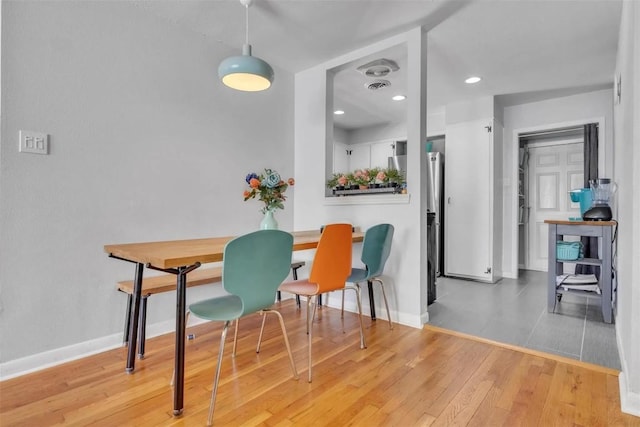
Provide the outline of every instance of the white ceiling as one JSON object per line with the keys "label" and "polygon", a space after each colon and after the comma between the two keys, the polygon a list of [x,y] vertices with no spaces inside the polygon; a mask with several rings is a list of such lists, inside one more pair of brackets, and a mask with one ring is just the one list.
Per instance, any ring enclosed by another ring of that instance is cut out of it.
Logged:
{"label": "white ceiling", "polygon": [[[497,96],[506,105],[610,87],[613,81],[622,0],[480,0],[474,1],[346,0],[255,0],[249,11],[249,38],[254,53],[277,68],[294,73],[420,25],[428,31],[428,109],[438,108],[452,102],[492,95]],[[245,35],[245,10],[238,0],[148,0],[136,2],[137,6],[186,29],[200,33],[227,55],[239,54]],[[336,105],[343,100],[360,108],[360,114],[342,115],[343,127],[371,125],[386,120],[396,120],[390,107],[371,102],[372,94],[358,80],[349,93],[342,94],[349,86],[337,82]],[[401,90],[401,70],[395,74],[392,86],[375,92],[387,99],[395,89]],[[483,80],[478,85],[468,86],[462,81],[471,74],[482,76]],[[353,71],[352,79],[365,77]]]}

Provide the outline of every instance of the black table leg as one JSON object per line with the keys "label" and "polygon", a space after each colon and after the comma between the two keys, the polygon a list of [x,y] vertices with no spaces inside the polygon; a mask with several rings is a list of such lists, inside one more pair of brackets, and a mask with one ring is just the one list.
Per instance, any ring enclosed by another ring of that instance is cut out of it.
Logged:
{"label": "black table leg", "polygon": [[127,297],[127,306],[126,310],[125,323],[123,335],[123,345],[128,345],[129,333],[131,325],[131,317],[132,301],[133,297],[132,294],[128,294]]}
{"label": "black table leg", "polygon": [[174,404],[173,415],[180,415],[183,410],[184,376],[185,331],[186,293],[186,272],[191,271],[184,267],[178,268],[177,281],[176,314],[175,349],[175,362]]}
{"label": "black table leg", "polygon": [[374,296],[372,284],[373,282],[369,280],[367,283],[368,283],[368,289],[370,306],[371,320],[376,320],[374,297]]}
{"label": "black table leg", "polygon": [[176,274],[176,320],[175,343],[174,370],[175,370],[174,393],[174,405],[173,414],[178,415],[182,414],[184,405],[184,380],[186,321],[186,274],[199,267],[201,265],[198,261],[195,265],[180,267],[176,269],[160,269],[153,267],[149,267],[166,272]]}
{"label": "black table leg", "polygon": [[147,303],[148,295],[146,295],[141,298],[141,304],[139,324],[138,343],[138,349],[139,347],[138,356],[139,359],[144,359],[145,350],[146,334],[146,321]]}
{"label": "black table leg", "polygon": [[125,371],[128,373],[132,373],[135,368],[135,361],[139,318],[140,308],[141,294],[144,264],[136,263],[136,271],[134,281],[133,299],[130,316],[131,324],[129,329],[128,346],[127,363]]}

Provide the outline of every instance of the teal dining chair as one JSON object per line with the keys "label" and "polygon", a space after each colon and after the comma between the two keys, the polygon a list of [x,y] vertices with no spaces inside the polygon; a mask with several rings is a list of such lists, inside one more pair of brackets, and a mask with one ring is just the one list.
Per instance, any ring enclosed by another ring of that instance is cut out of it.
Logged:
{"label": "teal dining chair", "polygon": [[293,235],[279,230],[260,230],[234,239],[228,242],[224,249],[222,276],[223,287],[229,294],[197,302],[189,306],[189,313],[207,320],[224,322],[218,355],[210,403],[207,425],[211,425],[213,417],[226,336],[230,323],[248,314],[258,312],[262,314],[275,313],[278,317],[294,378],[298,377],[282,315],[276,310],[270,308],[274,303],[276,292],[279,286],[287,277],[290,269],[293,244]]}
{"label": "teal dining chair", "polygon": [[[394,226],[390,224],[378,224],[368,229],[365,233],[363,241],[361,259],[366,268],[352,268],[350,276],[347,278],[347,282],[358,284],[366,281],[370,284],[377,281],[380,285],[387,313],[390,329],[393,329],[389,308],[383,282],[381,278],[385,265],[390,253],[394,230]],[[342,293],[342,306],[341,310],[342,316],[344,311],[344,290]]]}

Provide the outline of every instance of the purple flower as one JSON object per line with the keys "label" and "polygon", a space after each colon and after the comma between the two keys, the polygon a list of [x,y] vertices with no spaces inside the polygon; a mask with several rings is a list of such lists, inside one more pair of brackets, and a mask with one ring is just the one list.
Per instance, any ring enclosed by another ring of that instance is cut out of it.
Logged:
{"label": "purple flower", "polygon": [[252,172],[248,174],[245,179],[248,185],[250,183],[251,179],[257,179],[259,178],[257,174],[253,172]]}

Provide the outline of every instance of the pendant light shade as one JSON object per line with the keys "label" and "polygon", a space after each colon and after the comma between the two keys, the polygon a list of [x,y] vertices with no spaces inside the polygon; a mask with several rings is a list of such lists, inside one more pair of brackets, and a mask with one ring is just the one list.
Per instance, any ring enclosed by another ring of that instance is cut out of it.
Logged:
{"label": "pendant light shade", "polygon": [[235,56],[227,58],[220,63],[218,70],[219,77],[224,84],[233,89],[252,92],[266,90],[271,86],[274,78],[274,72],[271,66],[263,60],[257,57],[251,56],[251,48],[248,35],[249,30],[248,15],[248,10],[253,0],[240,0],[241,4],[246,8],[246,41],[243,47],[241,56]]}
{"label": "pendant light shade", "polygon": [[274,77],[274,72],[272,68],[268,63],[261,59],[251,55],[251,47],[248,43],[243,46],[243,52],[242,56],[238,56],[228,57],[220,63],[218,70],[218,74],[223,83],[230,88],[243,91],[260,91],[268,89],[273,81]]}

